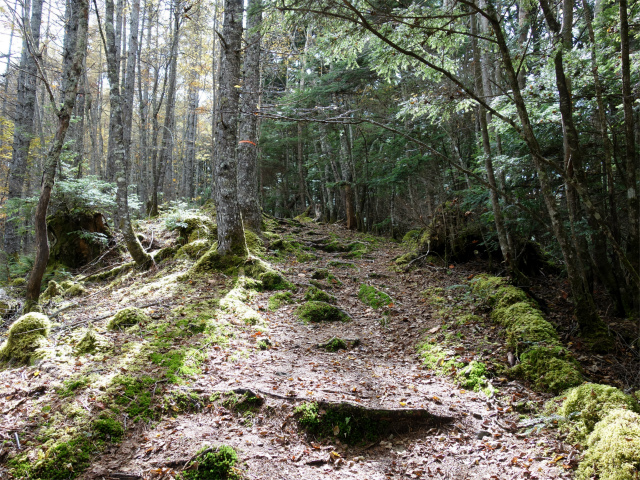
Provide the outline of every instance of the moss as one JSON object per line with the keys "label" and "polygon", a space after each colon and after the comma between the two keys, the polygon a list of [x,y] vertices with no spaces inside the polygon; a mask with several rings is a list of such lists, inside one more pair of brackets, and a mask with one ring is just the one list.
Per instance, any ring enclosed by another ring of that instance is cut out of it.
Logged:
{"label": "moss", "polygon": [[266,253],[266,249],[262,240],[257,234],[250,230],[245,229],[245,239],[247,246],[249,252],[255,255],[262,255]]}
{"label": "moss", "polygon": [[258,340],[256,345],[259,350],[267,350],[271,347],[271,343],[269,339],[262,339]]}
{"label": "moss", "polygon": [[326,279],[329,275],[330,274],[329,270],[325,268],[322,268],[315,271],[314,271],[311,277],[312,279],[321,280]]}
{"label": "moss", "polygon": [[221,308],[227,312],[235,315],[247,325],[254,325],[262,321],[262,317],[258,312],[246,305],[245,301],[248,299],[248,294],[245,288],[241,277],[235,287],[230,291],[221,299],[220,304]]}
{"label": "moss", "polygon": [[578,362],[572,356],[570,352],[563,347],[557,345],[553,346],[536,345],[530,348],[520,355],[520,363],[513,368],[510,373],[515,376],[519,376],[533,383],[536,389],[557,393],[566,389],[580,384],[583,380]]}
{"label": "moss", "polygon": [[149,358],[153,363],[162,367],[165,369],[164,376],[171,383],[184,383],[184,378],[192,378],[201,373],[200,365],[204,359],[204,354],[199,350],[192,348],[176,348],[165,353],[155,352],[150,354]]}
{"label": "moss", "polygon": [[400,266],[405,265],[412,261],[416,259],[420,255],[416,252],[414,251],[403,254],[395,260],[395,263]]}
{"label": "moss", "polygon": [[51,323],[46,315],[39,313],[28,313],[15,321],[8,330],[8,338],[0,348],[0,360],[10,361],[11,360],[21,363],[29,363],[36,350],[47,345],[47,337],[50,333]]}
{"label": "moss", "polygon": [[288,304],[292,302],[292,292],[279,292],[274,294],[269,298],[268,303],[268,307],[270,311],[275,311],[279,309],[283,304]]}
{"label": "moss", "polygon": [[413,249],[417,248],[418,244],[418,240],[419,240],[422,233],[422,229],[416,229],[408,231],[403,237],[402,240],[402,244],[408,247]]}
{"label": "moss", "polygon": [[314,286],[310,286],[305,293],[304,298],[307,301],[320,301],[336,305],[337,301],[336,297]]}
{"label": "moss", "polygon": [[63,288],[55,280],[49,281],[47,289],[41,294],[40,298],[44,301],[51,299],[57,296],[61,296],[63,293]]}
{"label": "moss", "polygon": [[611,386],[591,383],[586,383],[569,390],[564,393],[565,398],[558,410],[558,414],[573,419],[571,427],[572,438],[582,441],[592,432],[597,423],[612,411],[622,409],[640,413],[640,407],[634,398]]}
{"label": "moss", "polygon": [[472,291],[477,295],[487,300],[490,305],[494,305],[498,299],[499,288],[505,285],[505,280],[501,278],[485,275],[477,275],[472,279],[471,284]]}
{"label": "moss", "polygon": [[95,353],[97,351],[102,351],[109,350],[110,344],[107,338],[98,334],[91,328],[88,328],[81,331],[78,342],[75,346],[74,351],[75,355],[82,355]]}
{"label": "moss", "polygon": [[332,338],[324,347],[326,351],[333,352],[343,349],[347,349],[347,342],[344,340],[340,338]]}
{"label": "moss", "polygon": [[85,287],[80,284],[76,283],[75,283],[65,289],[64,294],[65,297],[74,297],[84,295],[87,291]]}
{"label": "moss", "polygon": [[387,432],[390,426],[390,422],[385,414],[378,414],[374,411],[368,411],[349,404],[322,405],[322,409],[316,402],[306,402],[301,404],[294,409],[294,415],[301,427],[314,436],[323,437],[336,437],[348,444],[356,444],[366,441],[374,441]]}
{"label": "moss", "polygon": [[199,239],[194,241],[180,247],[175,255],[175,259],[184,258],[197,259],[201,257],[211,246],[211,242],[207,239]]}
{"label": "moss", "polygon": [[70,280],[65,280],[61,282],[60,283],[60,287],[64,290],[66,290],[70,288],[74,285],[74,282]]}
{"label": "moss", "polygon": [[121,423],[115,419],[107,415],[103,415],[93,422],[92,428],[95,433],[96,438],[107,441],[115,442],[119,442],[122,438],[124,434],[124,429]]}
{"label": "moss", "polygon": [[339,268],[355,268],[355,264],[348,262],[334,261],[330,261],[326,264],[329,266]]}
{"label": "moss", "polygon": [[8,463],[12,470],[15,478],[33,478],[41,480],[68,480],[76,477],[90,465],[91,455],[99,449],[85,435],[79,435],[69,440],[53,444],[46,452],[43,458],[39,459],[34,463],[26,459],[26,463],[21,463],[22,457],[17,457]]}
{"label": "moss", "polygon": [[296,254],[296,259],[299,263],[303,263],[313,261],[318,259],[319,258],[315,255],[307,252],[301,252]]}
{"label": "moss", "polygon": [[140,309],[135,307],[128,307],[122,310],[121,310],[112,317],[107,324],[107,329],[114,330],[121,328],[139,324],[140,323],[147,323],[151,320],[149,316]]}
{"label": "moss", "polygon": [[375,287],[369,286],[365,284],[361,284],[358,295],[358,297],[362,302],[371,307],[375,309],[390,305],[392,302],[391,298],[386,294],[376,289]]}
{"label": "moss", "polygon": [[217,233],[217,225],[207,216],[192,212],[186,212],[172,215],[167,218],[166,225],[169,230],[177,230],[179,233],[179,244],[183,245],[202,238],[211,240],[215,240]]}
{"label": "moss", "polygon": [[129,271],[135,267],[135,262],[129,262],[118,266],[114,268],[85,278],[85,282],[91,282],[107,280]]}
{"label": "moss", "polygon": [[419,347],[417,348],[423,364],[428,369],[437,371],[443,368],[450,360],[447,361],[448,353],[441,345],[437,345],[429,342],[425,342],[417,346]]}
{"label": "moss", "polygon": [[166,259],[174,257],[181,247],[173,246],[169,246],[163,248],[159,250],[153,254],[154,261],[158,263]]}
{"label": "moss", "polygon": [[505,309],[496,309],[492,314],[492,318],[501,324],[506,326],[507,342],[510,347],[515,348],[522,342],[525,349],[533,343],[545,342],[549,344],[559,344],[557,333],[553,325],[546,321],[540,312],[526,303],[517,303]]}
{"label": "moss", "polygon": [[119,376],[114,379],[113,383],[119,390],[115,392],[114,399],[115,404],[122,407],[131,421],[135,422],[139,420],[153,420],[157,416],[154,411],[152,397],[157,380],[151,377],[145,376],[138,377],[124,376]]}
{"label": "moss", "polygon": [[258,279],[262,282],[263,288],[266,290],[281,290],[292,289],[293,285],[284,278],[282,274],[274,270],[270,270],[259,275]]}
{"label": "moss", "polygon": [[229,275],[233,275],[237,274],[237,270],[245,263],[246,257],[232,254],[226,255],[221,255],[217,249],[217,243],[215,243],[205,254],[201,256],[191,270],[191,273],[209,273],[215,271],[219,271]]}
{"label": "moss", "polygon": [[192,464],[187,465],[183,474],[184,478],[188,480],[223,480],[239,478],[234,466],[238,460],[238,456],[235,450],[231,446],[221,445],[216,448],[206,447],[202,449],[197,457]]}
{"label": "moss", "polygon": [[78,375],[65,380],[62,387],[56,390],[60,397],[68,397],[74,395],[77,390],[84,388],[89,385],[89,378],[87,377]]}
{"label": "moss", "polygon": [[260,397],[256,396],[249,392],[238,394],[230,391],[222,401],[222,404],[227,408],[241,413],[254,412],[260,409],[264,403],[264,399]]}
{"label": "moss", "polygon": [[351,318],[346,313],[334,306],[322,301],[309,301],[296,309],[296,313],[303,321],[310,322],[333,321],[347,321]]}
{"label": "moss", "polygon": [[516,287],[510,285],[506,285],[508,286],[499,287],[495,294],[497,299],[495,306],[496,309],[505,308],[517,303],[523,302],[527,303],[531,303],[532,301],[524,291]]}
{"label": "moss", "polygon": [[613,409],[595,426],[587,441],[587,450],[576,472],[576,480],[589,480],[593,478],[601,480],[636,480],[640,471],[640,415],[632,411],[620,409]]}
{"label": "moss", "polygon": [[16,278],[11,281],[10,286],[15,287],[20,287],[25,285],[26,283],[26,279],[21,277],[17,278]]}
{"label": "moss", "polygon": [[487,379],[488,371],[486,366],[483,362],[472,361],[464,368],[458,371],[456,376],[461,386],[470,390],[478,391],[487,385]]}

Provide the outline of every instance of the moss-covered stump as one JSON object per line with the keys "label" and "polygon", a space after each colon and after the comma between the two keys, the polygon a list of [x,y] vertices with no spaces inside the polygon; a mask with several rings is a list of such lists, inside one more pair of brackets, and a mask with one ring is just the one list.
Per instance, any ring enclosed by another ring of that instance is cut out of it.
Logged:
{"label": "moss-covered stump", "polygon": [[50,332],[51,327],[51,323],[48,317],[40,313],[28,313],[15,321],[9,329],[7,339],[0,348],[0,360],[5,361],[12,360],[19,363],[29,363],[36,350],[47,345],[47,338]]}
{"label": "moss-covered stump", "polygon": [[640,415],[629,410],[617,409],[611,411],[597,424],[587,440],[587,450],[578,468],[575,479],[580,480],[589,480],[595,478],[602,480],[637,480],[640,473]]}
{"label": "moss-covered stump", "polygon": [[119,311],[108,321],[107,326],[108,329],[113,330],[129,327],[141,323],[147,323],[152,319],[141,309],[134,307],[128,307]]}
{"label": "moss-covered stump", "polygon": [[47,229],[51,246],[49,263],[61,263],[71,268],[78,268],[90,262],[101,254],[107,247],[112,238],[112,234],[102,213],[90,210],[69,212],[64,210],[60,210],[53,215],[47,218]]}
{"label": "moss-covered stump", "polygon": [[308,301],[296,309],[296,313],[303,321],[308,322],[339,321],[349,321],[350,317],[347,313],[333,305],[322,301]]}
{"label": "moss-covered stump", "polygon": [[535,388],[557,393],[567,388],[579,385],[583,380],[578,363],[567,349],[562,346],[554,326],[546,320],[534,301],[529,298],[522,290],[507,284],[503,278],[480,275],[471,280],[471,288],[474,293],[484,299],[493,309],[491,315],[492,319],[505,327],[508,346],[519,356],[521,362],[510,370],[511,375],[523,378],[533,383]]}
{"label": "moss-covered stump", "polygon": [[355,347],[360,344],[360,339],[356,338],[352,339],[345,339],[337,337],[334,337],[329,340],[321,344],[317,344],[317,348],[323,349],[329,352],[335,352],[339,350],[344,350]]}
{"label": "moss-covered stump", "polygon": [[197,274],[216,272],[222,272],[229,275],[233,275],[237,274],[238,268],[242,267],[247,259],[245,256],[233,255],[234,254],[221,255],[218,251],[216,242],[206,253],[199,258],[195,265],[191,268],[190,273]]}
{"label": "moss-covered stump", "polygon": [[320,301],[336,305],[337,301],[336,297],[312,285],[306,290],[304,297],[305,301]]}
{"label": "moss-covered stump", "polygon": [[295,416],[300,426],[306,430],[309,434],[320,437],[334,437],[349,444],[356,444],[369,441],[374,441],[390,433],[399,434],[444,424],[450,422],[452,418],[436,416],[424,409],[377,409],[349,403],[314,402],[310,403],[306,402],[295,408]]}

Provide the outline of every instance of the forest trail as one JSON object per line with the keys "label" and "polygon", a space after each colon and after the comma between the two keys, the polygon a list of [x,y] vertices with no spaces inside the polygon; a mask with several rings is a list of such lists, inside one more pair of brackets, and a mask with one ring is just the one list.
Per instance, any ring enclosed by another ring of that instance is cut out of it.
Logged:
{"label": "forest trail", "polygon": [[[159,376],[165,363],[152,361],[142,346],[136,351],[130,342],[148,337],[124,332],[111,335],[117,353],[130,352],[118,359],[106,357],[101,365],[82,359],[63,365],[41,364],[35,376],[33,366],[3,372],[3,393],[32,390],[58,382],[67,382],[77,374],[108,376],[115,370],[139,378],[149,378],[150,402],[163,412],[156,422],[129,423],[122,442],[109,444],[104,451],[92,458],[81,478],[173,478],[203,445],[229,444],[239,452],[238,468],[247,479],[380,479],[391,478],[502,479],[571,477],[576,452],[556,439],[553,429],[528,432],[513,409],[525,401],[540,405],[550,396],[536,394],[518,383],[494,377],[495,394],[463,390],[449,376],[439,376],[424,366],[415,346],[427,335],[438,337],[455,318],[443,322],[421,292],[431,287],[458,287],[471,273],[443,267],[431,267],[408,273],[400,272],[392,260],[404,253],[398,244],[350,232],[341,227],[294,223],[279,227],[281,236],[308,248],[332,240],[345,244],[356,241],[368,245],[363,254],[354,256],[344,252],[329,253],[319,248],[306,249],[307,261],[299,262],[292,256],[284,257],[278,267],[297,288],[290,303],[270,312],[269,301],[274,292],[254,293],[246,303],[260,314],[262,328],[251,328],[229,310],[216,319],[234,330],[225,343],[207,345],[199,335],[179,340],[181,351],[201,351],[201,364],[176,385]],[[125,279],[117,286],[89,293],[63,322],[70,325],[101,312],[132,305],[145,306],[152,318],[168,318],[171,312],[216,298],[217,287],[230,280],[219,274],[188,289],[176,288],[181,270],[177,267],[150,276]],[[321,439],[306,434],[295,421],[294,408],[306,402],[345,402],[367,408],[398,410],[425,409],[434,416],[431,422],[376,439],[348,446],[339,435]],[[302,323],[295,313],[314,274],[324,268],[333,276],[321,281],[336,298],[338,307],[350,315],[351,322]],[[243,410],[221,400],[210,401],[212,393],[250,390],[264,401],[261,406]],[[73,391],[75,402],[94,416],[106,407],[99,391],[90,384]],[[392,304],[376,311],[357,297],[361,284],[372,286],[392,297]],[[501,355],[500,339],[494,328],[482,333],[477,326],[468,325],[485,341],[484,355]],[[460,332],[457,337],[469,360],[483,356],[480,345]],[[335,337],[350,340],[347,348],[331,353],[317,346]],[[49,389],[37,402],[62,409],[66,400]],[[29,421],[20,419],[19,410],[13,419],[15,431],[28,431]],[[158,352],[177,351],[177,343]],[[261,349],[255,343],[266,340]]]}

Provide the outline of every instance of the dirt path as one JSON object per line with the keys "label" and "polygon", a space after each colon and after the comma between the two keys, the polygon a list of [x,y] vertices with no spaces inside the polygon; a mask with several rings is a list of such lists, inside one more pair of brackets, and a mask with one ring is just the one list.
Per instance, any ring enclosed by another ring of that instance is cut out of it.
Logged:
{"label": "dirt path", "polygon": [[[316,324],[302,324],[293,313],[296,305],[287,305],[274,312],[267,312],[268,293],[253,296],[250,305],[261,313],[269,328],[270,349],[249,351],[236,355],[210,353],[203,367],[204,374],[182,389],[199,393],[249,388],[266,399],[260,411],[249,418],[220,406],[201,406],[200,411],[165,418],[152,430],[141,427],[96,459],[83,478],[100,478],[119,471],[156,478],[168,477],[204,443],[231,445],[238,450],[242,469],[248,479],[375,479],[398,478],[486,479],[555,478],[572,476],[559,460],[571,454],[549,434],[524,435],[514,427],[519,417],[511,411],[511,403],[533,394],[516,383],[501,383],[498,395],[490,398],[481,393],[464,391],[447,378],[437,376],[422,367],[414,346],[427,331],[441,324],[419,293],[438,282],[459,280],[442,272],[399,274],[390,270],[393,258],[402,252],[392,243],[381,243],[376,250],[358,259],[343,259],[340,254],[317,251],[318,260],[306,263],[289,262],[279,266],[299,288],[294,298],[300,302],[313,271],[325,267],[344,283],[333,291],[340,307],[351,315],[353,321]],[[395,409],[425,408],[448,421],[360,446],[346,446],[336,439],[322,441],[305,436],[292,417],[294,407],[302,402],[324,400]],[[395,302],[386,325],[380,322],[381,314],[359,301],[357,294],[361,283],[372,285],[390,295]],[[296,229],[302,241],[335,233],[344,238],[353,235],[337,227],[313,226]],[[356,348],[330,353],[316,347],[333,337],[361,340]],[[354,268],[336,262],[351,262]]]}

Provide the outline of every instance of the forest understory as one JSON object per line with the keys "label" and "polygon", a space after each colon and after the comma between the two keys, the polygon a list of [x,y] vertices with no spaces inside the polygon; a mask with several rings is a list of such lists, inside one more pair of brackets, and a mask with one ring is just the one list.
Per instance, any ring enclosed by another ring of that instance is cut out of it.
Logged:
{"label": "forest understory", "polygon": [[[470,287],[489,267],[484,259],[450,266],[433,257],[407,268],[394,263],[408,248],[385,238],[351,232],[340,225],[321,225],[303,216],[297,220],[270,220],[265,242],[254,240],[250,249],[284,276],[271,292],[240,270],[196,272],[194,265],[202,261],[206,235],[178,249],[185,240],[159,220],[142,221],[138,227],[155,250],[156,266],[150,273],[124,269],[116,276],[102,281],[88,272],[74,278],[87,289],[77,297],[52,296],[43,308],[55,323],[33,366],[8,365],[0,374],[2,421],[1,478],[112,478],[116,479],[205,478],[287,479],[344,478],[368,479],[409,478],[473,479],[572,478],[584,455],[585,444],[576,440],[575,427],[581,420],[556,411],[565,397],[542,391],[509,373],[514,356],[506,341],[504,328],[491,321],[491,306]],[[578,338],[562,278],[538,277],[531,290],[550,313],[546,316],[580,365],[584,381],[612,385],[630,393],[638,389],[638,355],[619,337],[614,351],[606,355],[591,354]],[[219,476],[197,476],[205,454],[219,451],[221,444],[232,447],[237,456]],[[309,300],[338,310],[306,315]],[[131,306],[139,309],[119,322],[112,316]]]}

